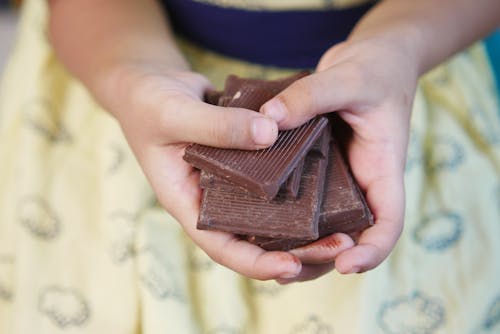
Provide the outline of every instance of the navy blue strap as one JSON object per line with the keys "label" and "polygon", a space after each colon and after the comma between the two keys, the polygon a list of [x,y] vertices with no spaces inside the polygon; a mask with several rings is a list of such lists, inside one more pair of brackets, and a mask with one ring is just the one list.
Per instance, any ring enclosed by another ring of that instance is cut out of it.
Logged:
{"label": "navy blue strap", "polygon": [[163,0],[165,6],[175,30],[181,35],[194,42],[213,51],[232,57],[259,64],[293,68],[314,68],[322,55],[326,50],[335,44],[345,40],[356,23],[371,7],[373,3],[366,4],[352,8],[342,9],[313,10],[259,11],[221,7],[192,0]]}

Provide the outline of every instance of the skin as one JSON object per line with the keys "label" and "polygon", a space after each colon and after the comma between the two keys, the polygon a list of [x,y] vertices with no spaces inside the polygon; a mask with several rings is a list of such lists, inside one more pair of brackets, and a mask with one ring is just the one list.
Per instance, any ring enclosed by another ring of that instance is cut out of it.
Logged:
{"label": "skin", "polygon": [[[244,109],[215,107],[202,102],[203,92],[212,85],[202,75],[192,72],[175,45],[168,27],[168,23],[155,0],[50,0],[50,37],[57,56],[75,76],[82,81],[100,104],[116,118],[162,206],[177,219],[189,236],[215,261],[248,277],[263,280],[276,279],[280,284],[314,279],[334,269],[343,274],[361,272],[374,268],[386,258],[396,243],[403,228],[404,204],[403,176],[412,104],[419,76],[451,55],[486,34],[500,22],[500,2],[496,0],[424,0],[420,1],[394,0],[382,1],[359,22],[346,42],[334,46],[324,54],[314,74],[298,81],[263,106],[261,115]],[[186,145],[191,142],[226,148],[255,149],[271,146],[277,136],[277,130],[297,127],[313,116],[335,110],[353,129],[353,138],[347,145],[348,158],[357,181],[366,194],[367,200],[375,218],[375,225],[356,237],[356,242],[349,235],[335,234],[305,247],[288,252],[267,252],[229,233],[196,230],[201,191],[198,186],[199,174],[182,159]]]}

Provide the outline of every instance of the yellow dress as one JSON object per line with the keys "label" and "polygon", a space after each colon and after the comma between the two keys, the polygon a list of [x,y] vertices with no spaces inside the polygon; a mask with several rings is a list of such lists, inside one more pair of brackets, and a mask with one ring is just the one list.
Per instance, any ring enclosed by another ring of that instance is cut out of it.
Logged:
{"label": "yellow dress", "polygon": [[[375,270],[361,275],[341,276],[334,272],[311,282],[282,286],[275,283],[249,280],[213,262],[186,237],[176,222],[159,207],[116,122],[92,100],[85,88],[67,73],[55,57],[46,37],[47,9],[44,1],[28,0],[23,9],[18,41],[6,72],[0,94],[0,333],[140,333],[275,334],[385,333],[406,334],[461,333],[500,333],[500,321],[500,123],[491,72],[482,46],[478,43],[421,78],[414,106],[406,176],[407,202],[405,230],[397,246],[389,258]],[[182,42],[182,47],[195,69],[204,73],[219,87],[227,73],[270,78],[286,74],[282,71],[232,60]],[[275,8],[301,6],[303,0],[252,2]],[[354,1],[317,1],[308,1],[308,6],[343,6]],[[221,0],[212,2],[245,7],[252,1]]]}

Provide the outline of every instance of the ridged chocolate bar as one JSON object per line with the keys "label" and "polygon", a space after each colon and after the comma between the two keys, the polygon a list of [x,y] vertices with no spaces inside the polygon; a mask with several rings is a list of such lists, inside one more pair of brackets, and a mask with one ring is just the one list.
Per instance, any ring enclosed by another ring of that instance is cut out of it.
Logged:
{"label": "ridged chocolate bar", "polygon": [[[337,143],[332,141],[326,173],[326,178],[324,194],[318,226],[319,230],[319,238],[335,233],[351,233],[364,230],[373,224],[373,217],[365,201],[364,197],[352,176],[345,162]],[[298,239],[280,239],[250,235],[247,240],[267,250],[288,250],[306,245],[313,241],[302,238]]]}
{"label": "ridged chocolate bar", "polygon": [[[318,238],[318,223],[321,201],[323,193],[327,160],[324,156],[329,153],[312,150],[305,159],[303,171],[297,198],[285,191],[281,191],[273,200],[269,201],[264,200],[217,177],[206,173],[202,173],[200,183],[204,189],[202,203],[197,228],[202,229],[225,231],[237,234],[264,236],[275,238],[297,238],[312,240]],[[318,141],[324,141],[323,137],[331,135],[327,129]]]}
{"label": "ridged chocolate bar", "polygon": [[260,107],[266,102],[271,99],[276,95],[271,91],[264,88],[252,85],[244,85],[229,99],[223,95],[219,100],[222,105],[229,107],[235,107],[244,108],[256,111],[259,111]]}
{"label": "ridged chocolate bar", "polygon": [[302,178],[303,169],[304,167],[305,159],[302,159],[294,170],[291,175],[284,184],[281,191],[284,191],[290,195],[291,197],[296,198],[298,195],[299,188],[300,186],[300,182]]}
{"label": "ridged chocolate bar", "polygon": [[265,80],[257,79],[241,78],[235,75],[229,75],[226,80],[224,90],[222,97],[228,98],[232,98],[236,96],[241,89],[246,87],[253,88],[259,88],[267,91],[272,98],[290,85],[294,82],[310,74],[310,72],[306,71],[302,71],[291,76],[275,80]]}
{"label": "ridged chocolate bar", "polygon": [[280,132],[276,141],[271,147],[261,150],[246,151],[248,150],[223,149],[194,144],[187,146],[184,159],[196,167],[223,178],[232,183],[248,190],[265,199],[270,200],[274,198],[282,185],[305,156],[326,126],[329,121],[323,117],[316,117],[298,128]]}
{"label": "ridged chocolate bar", "polygon": [[373,224],[373,217],[362,193],[354,179],[342,155],[338,145],[334,140],[329,161],[332,165],[332,169],[327,171],[326,186],[320,217],[320,234],[325,235],[337,232],[350,233],[365,229]]}

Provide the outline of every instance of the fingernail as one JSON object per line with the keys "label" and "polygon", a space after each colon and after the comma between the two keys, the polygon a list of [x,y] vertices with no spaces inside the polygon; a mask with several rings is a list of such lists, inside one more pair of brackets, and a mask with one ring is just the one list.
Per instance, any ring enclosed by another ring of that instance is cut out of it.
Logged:
{"label": "fingernail", "polygon": [[273,143],[276,139],[278,131],[277,124],[272,120],[267,118],[261,117],[257,117],[252,120],[251,128],[251,132],[254,143],[258,145],[263,145],[267,146]]}
{"label": "fingernail", "polygon": [[297,273],[293,273],[289,272],[291,273],[285,273],[281,275],[280,276],[281,279],[290,279],[295,277],[299,274]]}
{"label": "fingernail", "polygon": [[275,98],[265,103],[262,107],[262,113],[266,115],[274,120],[278,123],[282,121],[286,118],[287,111],[285,106],[279,99]]}
{"label": "fingernail", "polygon": [[345,273],[348,274],[358,273],[360,272],[360,268],[359,266],[355,266],[353,267],[348,271]]}
{"label": "fingernail", "polygon": [[297,264],[290,270],[280,275],[280,278],[283,279],[290,279],[296,277],[300,272],[302,268],[303,267],[299,264]]}

